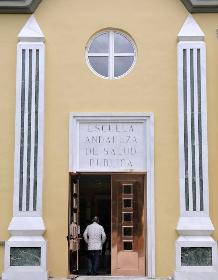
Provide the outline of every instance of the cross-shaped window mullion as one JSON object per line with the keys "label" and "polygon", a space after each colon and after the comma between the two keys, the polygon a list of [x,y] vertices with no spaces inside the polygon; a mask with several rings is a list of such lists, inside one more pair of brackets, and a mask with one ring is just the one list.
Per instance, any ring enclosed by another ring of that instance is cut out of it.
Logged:
{"label": "cross-shaped window mullion", "polygon": [[109,36],[109,62],[108,66],[109,68],[108,67],[109,78],[112,79],[114,78],[114,32],[112,31],[110,31]]}
{"label": "cross-shaped window mullion", "polygon": [[109,53],[88,53],[88,56],[97,57],[108,57],[109,55]]}
{"label": "cross-shaped window mullion", "polygon": [[114,53],[114,57],[122,57],[120,56],[125,57],[135,56],[135,53]]}
{"label": "cross-shaped window mullion", "polygon": [[[131,67],[131,65],[135,63],[136,50],[135,52],[134,44],[128,36],[121,33],[113,30],[108,31],[103,33],[95,37],[89,45],[87,55],[87,61],[92,70],[96,73],[96,72],[100,75],[106,78],[111,79],[118,78],[128,72]],[[107,38],[101,36],[107,33]],[[116,37],[117,32],[120,36]],[[89,49],[92,49],[92,52],[89,52]],[[97,51],[104,51],[102,52],[94,52]],[[132,44],[132,49],[130,45],[130,44]],[[129,40],[129,45],[127,44]]]}

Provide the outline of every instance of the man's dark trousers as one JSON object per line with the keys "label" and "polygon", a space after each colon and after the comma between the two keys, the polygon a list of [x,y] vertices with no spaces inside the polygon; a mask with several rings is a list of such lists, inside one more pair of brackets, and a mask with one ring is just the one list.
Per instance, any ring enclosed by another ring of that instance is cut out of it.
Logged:
{"label": "man's dark trousers", "polygon": [[96,275],[98,273],[99,259],[101,254],[101,250],[88,250],[88,274],[91,274]]}

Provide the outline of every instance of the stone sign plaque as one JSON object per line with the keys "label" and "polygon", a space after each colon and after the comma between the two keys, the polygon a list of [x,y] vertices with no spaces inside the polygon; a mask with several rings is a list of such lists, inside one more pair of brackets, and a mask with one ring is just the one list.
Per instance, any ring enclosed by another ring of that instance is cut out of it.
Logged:
{"label": "stone sign plaque", "polygon": [[71,124],[72,128],[71,133],[70,142],[72,154],[72,169],[78,171],[96,172],[123,171],[146,171],[146,121],[139,118],[125,119],[125,117],[110,118],[92,117],[88,120],[78,117],[79,118],[74,118]]}

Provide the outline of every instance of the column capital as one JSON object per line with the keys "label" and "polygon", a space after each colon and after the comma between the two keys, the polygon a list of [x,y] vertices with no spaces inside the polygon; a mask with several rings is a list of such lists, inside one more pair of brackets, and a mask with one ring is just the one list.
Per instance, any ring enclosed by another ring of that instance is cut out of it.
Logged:
{"label": "column capital", "polygon": [[183,25],[179,33],[178,34],[178,40],[181,41],[204,41],[205,34],[203,32],[196,21],[195,21],[194,17],[190,14],[186,19],[186,20]]}

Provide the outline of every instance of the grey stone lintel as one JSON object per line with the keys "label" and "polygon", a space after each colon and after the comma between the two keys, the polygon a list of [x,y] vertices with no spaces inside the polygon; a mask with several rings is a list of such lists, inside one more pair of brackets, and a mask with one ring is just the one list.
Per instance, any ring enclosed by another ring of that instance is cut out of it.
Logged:
{"label": "grey stone lintel", "polygon": [[218,11],[218,0],[181,0],[181,1],[185,6],[190,13],[217,13]]}
{"label": "grey stone lintel", "polygon": [[0,13],[14,13],[18,14],[20,13],[29,14],[33,13],[36,9],[41,0],[0,0]]}

